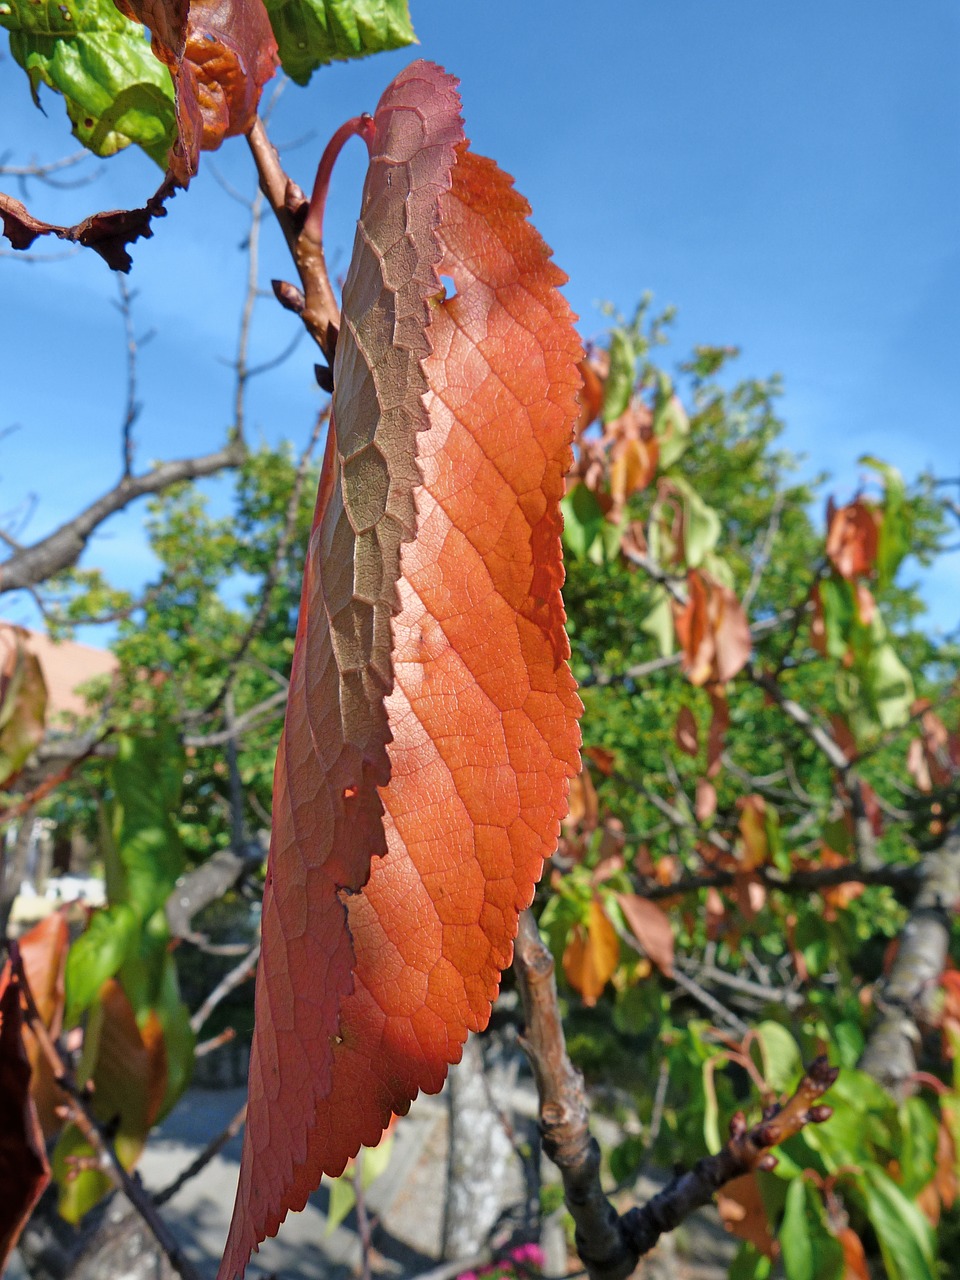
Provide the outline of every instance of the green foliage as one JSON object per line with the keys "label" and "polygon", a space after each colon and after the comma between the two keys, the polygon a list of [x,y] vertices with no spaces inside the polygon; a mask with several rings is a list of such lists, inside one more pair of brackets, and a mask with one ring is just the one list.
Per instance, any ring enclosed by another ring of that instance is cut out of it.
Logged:
{"label": "green foliage", "polygon": [[[93,914],[85,931],[69,949],[66,968],[66,1024],[76,1024],[85,1015],[83,1060],[78,1075],[93,1082],[95,1106],[104,1122],[118,1117],[116,1144],[121,1159],[130,1166],[138,1159],[148,1129],[170,1109],[189,1083],[194,1057],[194,1038],[187,1009],[181,998],[164,906],[185,863],[174,820],[180,801],[184,759],[177,734],[169,724],[161,724],[151,736],[120,736],[108,774],[109,794],[103,805],[101,827],[109,905]],[[60,1211],[69,1221],[78,1221],[112,1185],[101,1171],[89,1167],[78,1173],[70,1165],[77,1157],[94,1155],[85,1138],[74,1126],[66,1126],[57,1143],[53,1165],[61,1190]]]}
{"label": "green foliage", "polygon": [[135,142],[162,168],[177,131],[173,84],[169,70],[154,56],[144,27],[124,17],[110,0],[40,0],[7,0],[0,8],[0,25],[9,30],[11,54],[27,73],[34,98],[39,105],[39,87],[44,84],[63,95],[76,138],[95,155],[110,156]]}
{"label": "green foliage", "polygon": [[281,62],[286,73],[298,84],[307,84],[316,68],[334,61],[360,57],[408,45],[415,40],[407,0],[265,0],[278,45]]}

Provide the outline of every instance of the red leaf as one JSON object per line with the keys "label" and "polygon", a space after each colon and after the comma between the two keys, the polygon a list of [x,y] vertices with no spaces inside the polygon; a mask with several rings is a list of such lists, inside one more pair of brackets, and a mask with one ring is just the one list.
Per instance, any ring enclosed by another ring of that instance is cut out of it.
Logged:
{"label": "red leaf", "polygon": [[22,1036],[22,1019],[19,982],[8,965],[0,976],[0,1274],[4,1270],[7,1260],[27,1220],[50,1178],[42,1131],[30,1093],[30,1068]]}
{"label": "red leaf", "polygon": [[720,772],[726,735],[730,722],[729,704],[721,686],[709,686],[707,691],[711,701],[712,715],[708,736],[707,751],[707,778],[713,778]]}
{"label": "red leaf", "polygon": [[617,898],[627,924],[651,961],[669,978],[673,973],[674,939],[670,920],[660,907],[639,895],[631,894],[618,894]]}
{"label": "red leaf", "polygon": [[[378,106],[354,257],[347,277],[335,367],[334,417],[307,560],[287,717],[276,768],[273,835],[263,914],[263,958],[258,974],[249,1112],[237,1205],[220,1276],[242,1273],[252,1248],[311,1193],[323,1172],[337,1175],[361,1144],[375,1144],[393,1112],[404,1113],[418,1090],[437,1091],[469,1032],[485,1027],[503,968],[510,963],[518,919],[556,842],[570,777],[578,773],[578,700],[566,660],[559,509],[577,406],[579,345],[558,286],[563,280],[506,175],[464,147],[454,79],[421,61],[397,76]],[[439,274],[452,277],[457,295],[444,300]]]}
{"label": "red leaf", "polygon": [[155,55],[171,68],[177,67],[183,55],[185,45],[188,15],[190,8],[190,0],[114,0],[116,8],[127,17],[146,26],[151,32],[151,46]]}

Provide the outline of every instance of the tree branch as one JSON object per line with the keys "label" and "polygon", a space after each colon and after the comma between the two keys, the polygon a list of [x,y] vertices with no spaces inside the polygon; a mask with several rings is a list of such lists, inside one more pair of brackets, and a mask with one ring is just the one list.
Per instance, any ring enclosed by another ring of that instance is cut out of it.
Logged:
{"label": "tree branch", "polygon": [[521,914],[514,964],[527,1025],[521,1042],[532,1064],[540,1100],[540,1126],[545,1153],[561,1168],[567,1207],[575,1221],[577,1249],[591,1280],[626,1280],[664,1232],[674,1229],[691,1212],[709,1202],[715,1192],[727,1182],[754,1169],[774,1167],[770,1148],[790,1138],[806,1124],[824,1122],[832,1111],[818,1102],[838,1074],[822,1057],[811,1065],[792,1098],[767,1110],[759,1124],[748,1129],[742,1112],[732,1117],[728,1145],[716,1155],[702,1159],[689,1172],[679,1175],[645,1205],[619,1215],[604,1193],[600,1181],[600,1148],[589,1132],[587,1103],[583,1079],[568,1058],[558,1006],[552,956],[540,937],[531,912]]}
{"label": "tree branch", "polygon": [[147,472],[137,476],[125,476],[112,489],[49,535],[15,552],[0,565],[0,593],[32,588],[73,566],[81,555],[90,537],[104,521],[144,495],[159,493],[177,483],[215,474],[226,469],[238,467],[244,460],[246,451],[242,443],[235,440],[214,453],[160,463]]}
{"label": "tree branch", "polygon": [[919,865],[919,885],[910,916],[901,934],[899,948],[890,973],[880,987],[876,999],[879,1017],[858,1065],[901,1101],[910,1093],[910,1080],[916,1070],[921,1025],[932,1020],[931,1000],[946,963],[952,919],[960,902],[960,829],[958,825],[939,848],[928,853]]}

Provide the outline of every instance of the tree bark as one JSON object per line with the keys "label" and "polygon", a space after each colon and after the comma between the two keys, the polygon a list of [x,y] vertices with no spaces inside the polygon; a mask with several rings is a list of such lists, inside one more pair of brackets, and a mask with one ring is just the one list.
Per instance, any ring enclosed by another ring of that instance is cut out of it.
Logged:
{"label": "tree bark", "polygon": [[479,1039],[472,1034],[465,1043],[462,1060],[450,1070],[448,1081],[449,1125],[448,1175],[442,1238],[442,1257],[452,1259],[469,1257],[480,1252],[500,1214],[513,1147],[492,1102],[484,1074],[483,1058]]}
{"label": "tree bark", "polygon": [[960,900],[960,827],[956,827],[941,846],[926,855],[919,869],[920,885],[890,973],[879,989],[876,1001],[879,1015],[858,1066],[901,1101],[912,1091],[911,1078],[916,1071],[922,1026],[934,1020],[933,999],[947,959],[951,921]]}

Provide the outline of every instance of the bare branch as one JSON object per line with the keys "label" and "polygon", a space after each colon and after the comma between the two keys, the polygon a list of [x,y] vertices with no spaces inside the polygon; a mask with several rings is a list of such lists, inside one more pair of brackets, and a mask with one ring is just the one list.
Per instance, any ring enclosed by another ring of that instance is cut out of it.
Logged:
{"label": "bare branch", "polygon": [[[767,888],[781,892],[803,894],[848,883],[886,886],[902,892],[910,891],[920,879],[921,864],[882,864],[876,867],[867,867],[855,861],[837,866],[827,866],[792,872],[788,877],[771,864],[754,867],[749,874]],[[718,869],[698,875],[682,877],[666,885],[644,882],[636,890],[651,902],[711,888],[727,888],[735,885],[739,874],[732,869]]]}
{"label": "bare branch", "polygon": [[261,950],[261,944],[257,943],[232,970],[227,973],[217,986],[213,989],[190,1019],[191,1028],[196,1036],[218,1005],[234,990],[252,977],[255,973]]}
{"label": "bare branch", "polygon": [[240,733],[250,728],[264,718],[269,718],[276,713],[277,709],[285,705],[288,694],[287,688],[282,688],[236,718],[233,730],[227,729],[205,735],[185,735],[182,740],[185,747],[207,747],[224,745],[229,741],[233,733]]}
{"label": "bare branch", "polygon": [[240,441],[235,440],[214,453],[161,463],[139,476],[124,476],[117,485],[51,534],[15,552],[0,565],[0,593],[32,588],[73,566],[78,560],[91,536],[103,522],[141,497],[162,492],[176,483],[215,474],[226,469],[238,467],[244,460],[246,450]]}
{"label": "bare branch", "polygon": [[754,563],[750,581],[741,602],[744,613],[748,614],[771,556],[774,542],[778,533],[785,495],[782,491],[777,493],[773,506],[767,528],[765,532]]}
{"label": "bare branch", "polygon": [[247,1111],[247,1103],[245,1102],[221,1133],[214,1137],[197,1157],[167,1186],[153,1196],[153,1202],[159,1208],[175,1196],[185,1184],[197,1176],[244,1127]]}
{"label": "bare branch", "polygon": [[577,1249],[591,1280],[626,1280],[663,1233],[674,1228],[694,1210],[708,1203],[721,1185],[752,1170],[774,1166],[770,1148],[788,1139],[809,1123],[819,1123],[828,1118],[831,1109],[818,1103],[838,1073],[821,1058],[811,1065],[792,1098],[767,1109],[760,1123],[749,1130],[742,1112],[732,1118],[728,1143],[717,1155],[704,1158],[689,1172],[679,1175],[645,1205],[619,1215],[604,1193],[600,1181],[601,1149],[588,1131],[588,1109],[583,1079],[567,1055],[558,1006],[552,958],[529,911],[522,914],[513,964],[523,1002],[526,1025],[522,1044],[532,1064],[540,1100],[540,1126],[545,1151],[561,1170],[567,1207],[575,1221]]}

